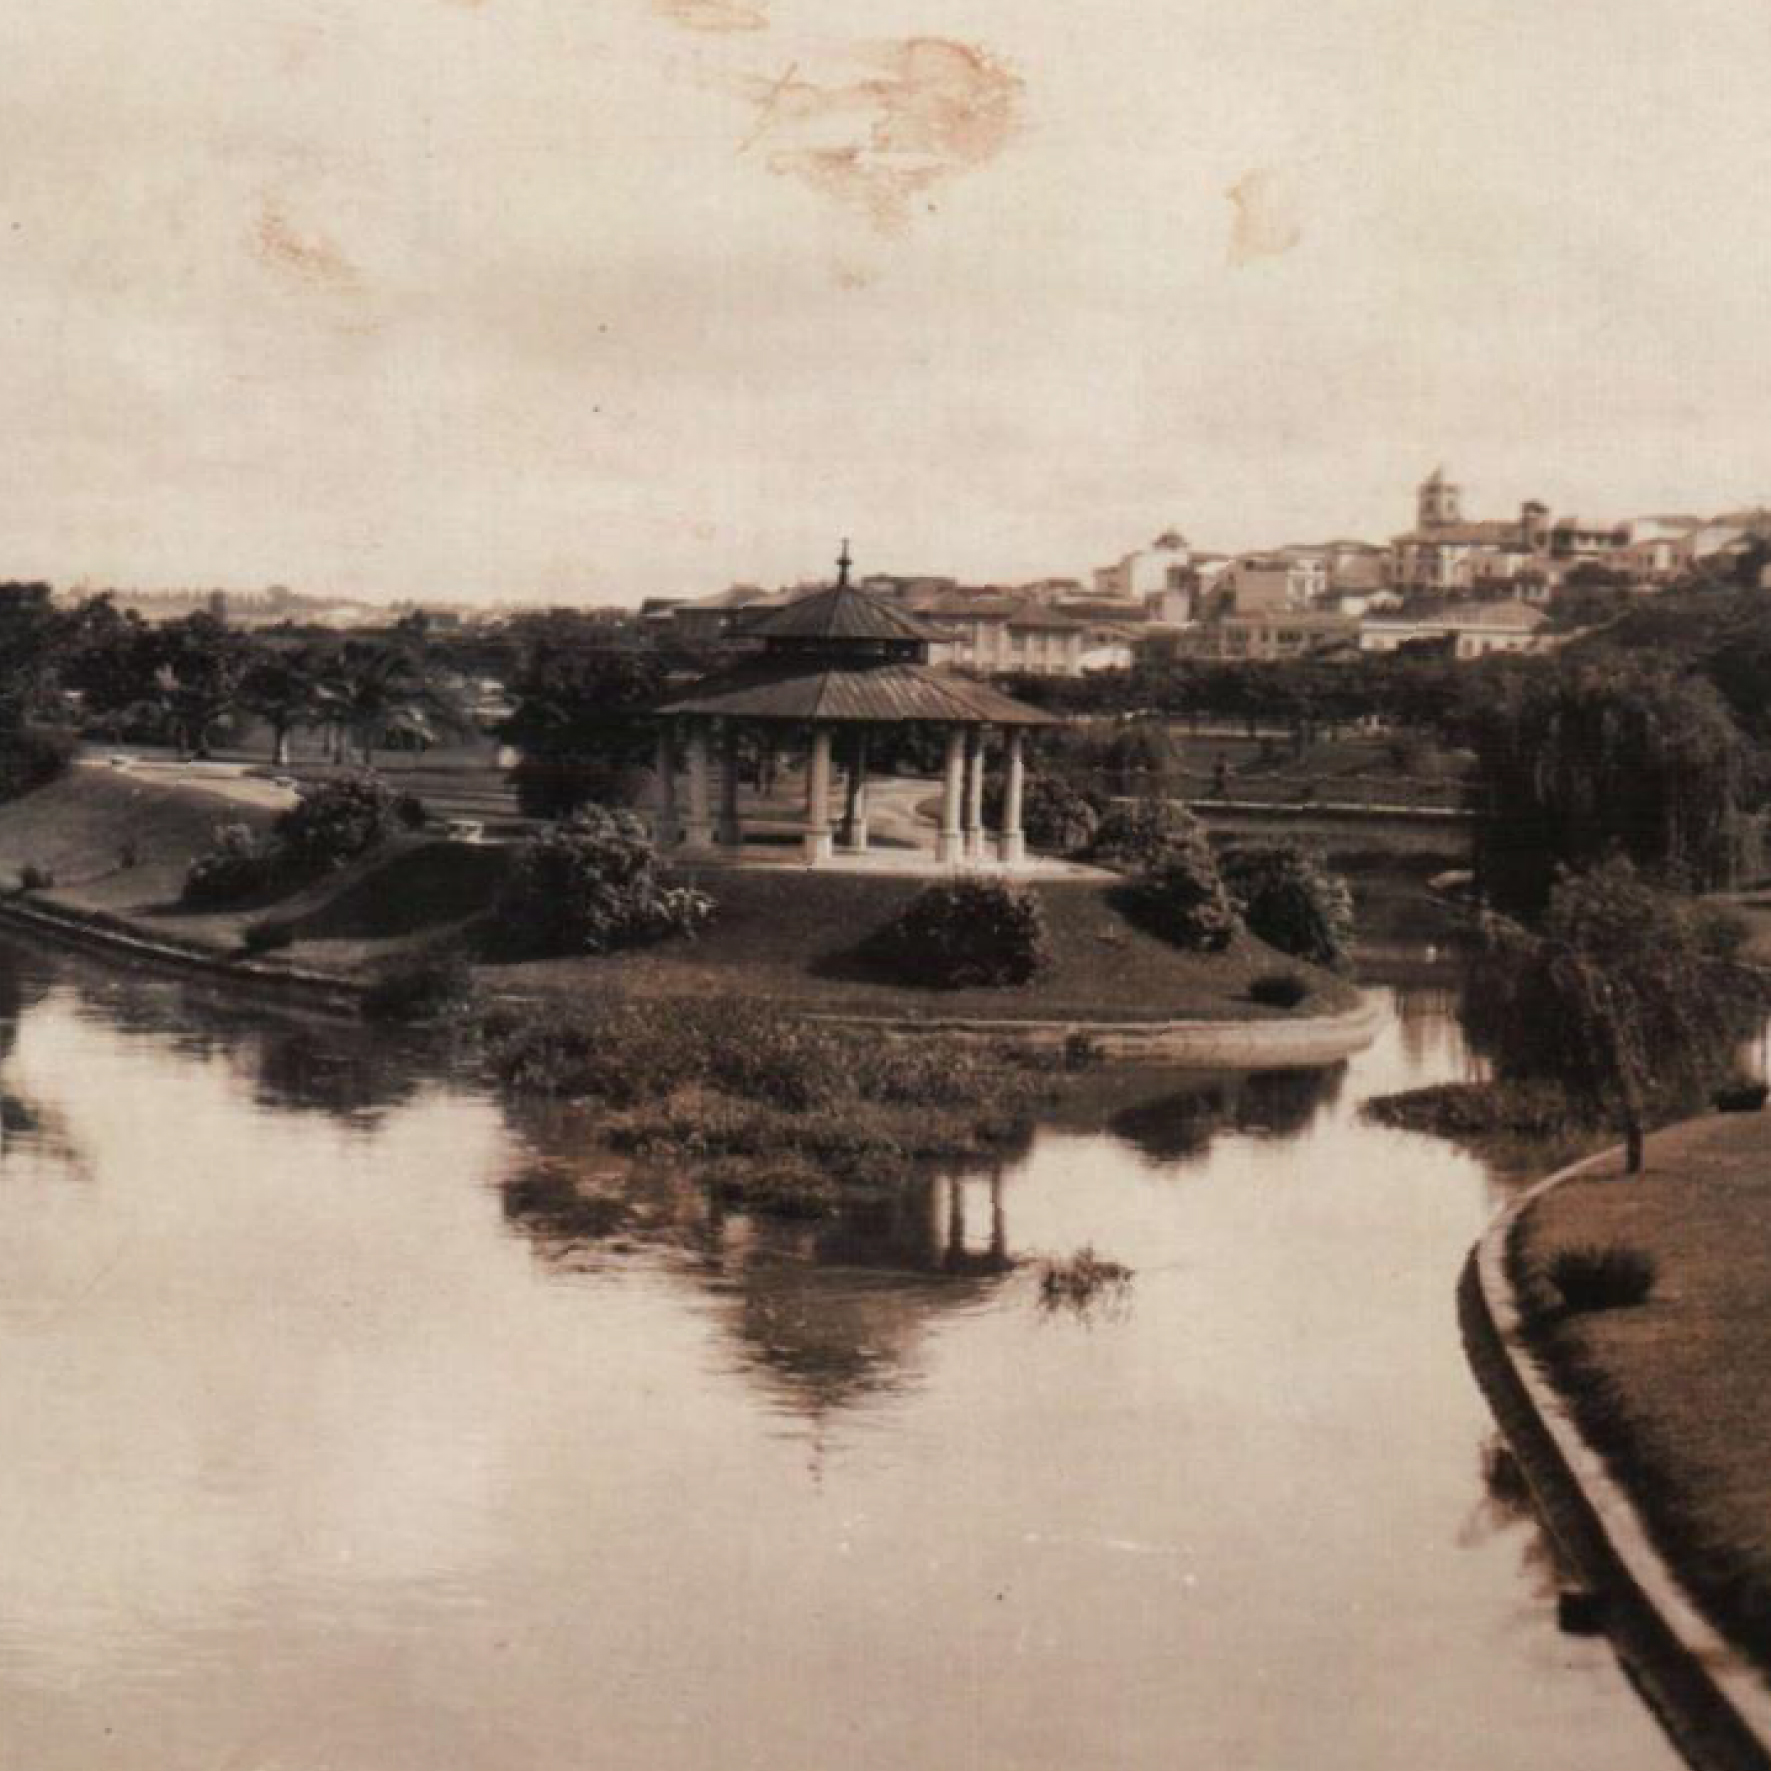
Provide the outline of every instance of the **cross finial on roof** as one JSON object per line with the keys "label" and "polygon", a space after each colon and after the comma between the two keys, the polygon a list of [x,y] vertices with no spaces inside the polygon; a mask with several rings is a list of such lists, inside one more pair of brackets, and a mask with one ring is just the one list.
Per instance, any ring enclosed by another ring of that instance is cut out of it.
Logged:
{"label": "cross finial on roof", "polygon": [[849,539],[845,537],[842,542],[841,552],[838,559],[839,575],[838,586],[847,586],[849,582],[849,576],[852,563]]}

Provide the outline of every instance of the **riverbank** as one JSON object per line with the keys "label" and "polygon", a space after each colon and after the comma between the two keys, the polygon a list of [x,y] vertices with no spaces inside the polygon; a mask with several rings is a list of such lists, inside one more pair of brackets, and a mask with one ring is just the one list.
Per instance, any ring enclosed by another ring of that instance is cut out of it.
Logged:
{"label": "riverbank", "polygon": [[[1627,1177],[1616,1153],[1592,1158],[1529,1193],[1485,1237],[1466,1280],[1464,1304],[1473,1361],[1555,1533],[1583,1578],[1606,1601],[1608,1629],[1700,1765],[1771,1765],[1771,1490],[1771,1426],[1763,1412],[1763,1373],[1771,1359],[1771,1117],[1749,1113],[1692,1120],[1649,1139],[1644,1173]],[[1623,1250],[1650,1284],[1644,1300],[1630,1304],[1622,1287],[1569,1300],[1555,1278],[1559,1257]]]}
{"label": "riverbank", "polygon": [[[1343,978],[1279,954],[1246,936],[1222,954],[1184,954],[1122,915],[1112,879],[1037,880],[1052,934],[1053,966],[1030,986],[1006,990],[918,990],[878,973],[863,945],[917,890],[916,880],[791,870],[686,872],[715,895],[718,912],[701,938],[608,956],[477,964],[480,983],[492,996],[545,1005],[595,992],[642,999],[748,997],[824,1018],[889,1028],[931,1026],[1049,1045],[1100,1028],[1110,1050],[1123,1031],[1126,1048],[1164,1055],[1164,1029],[1175,1029],[1174,1049],[1195,1062],[1280,1062],[1328,1061],[1358,1047],[1371,1032],[1361,994]],[[39,886],[9,901],[14,920],[52,928],[58,938],[274,982],[321,979],[348,994],[400,956],[469,932],[498,889],[510,851],[420,834],[400,837],[357,864],[292,891],[221,911],[192,911],[178,901],[185,868],[224,820],[268,825],[271,809],[225,802],[196,783],[151,782],[88,767],[0,808],[0,876],[33,874]],[[1255,1002],[1250,987],[1280,972],[1299,978],[1307,992],[1294,1010]],[[288,931],[288,945],[247,961],[249,930],[267,920]]]}

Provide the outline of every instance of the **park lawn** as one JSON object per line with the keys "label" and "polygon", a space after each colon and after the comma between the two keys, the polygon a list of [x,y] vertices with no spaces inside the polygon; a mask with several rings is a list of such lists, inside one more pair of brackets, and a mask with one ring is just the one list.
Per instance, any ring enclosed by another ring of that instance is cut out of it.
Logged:
{"label": "park lawn", "polygon": [[[788,865],[776,870],[685,869],[681,876],[714,896],[716,915],[700,937],[609,955],[485,965],[487,983],[523,997],[608,991],[655,996],[760,998],[831,1012],[919,1018],[1268,1020],[1352,1008],[1359,998],[1349,983],[1243,937],[1221,955],[1186,954],[1127,920],[1113,902],[1119,882],[1101,878],[1038,881],[1055,952],[1051,970],[1024,988],[949,990],[914,988],[880,975],[857,952],[925,883],[907,876],[809,872]],[[290,923],[297,939],[266,959],[350,976],[415,946],[464,930],[491,905],[512,853],[505,845],[464,845],[421,834],[399,837],[357,863],[296,888],[221,910],[192,911],[178,902],[186,867],[223,821],[267,827],[274,812],[221,799],[193,786],[85,768],[0,807],[0,879],[30,863],[55,872],[45,899],[208,953],[237,954],[252,923]],[[1258,1005],[1247,997],[1252,981],[1281,971],[1307,978],[1312,992],[1297,1012]],[[134,865],[122,864],[123,844],[136,845]]]}
{"label": "park lawn", "polygon": [[597,989],[652,996],[738,996],[793,1004],[826,1012],[926,1018],[1284,1020],[1288,1012],[1257,1005],[1246,994],[1253,979],[1285,970],[1309,978],[1313,991],[1298,1013],[1331,1013],[1355,1006],[1359,995],[1344,979],[1285,957],[1247,936],[1220,955],[1187,954],[1130,923],[1110,901],[1118,882],[1104,879],[1044,880],[1031,885],[1044,903],[1055,962],[1045,975],[1024,987],[947,990],[910,987],[878,975],[855,950],[866,937],[889,921],[925,882],[903,877],[784,870],[685,872],[715,898],[716,910],[710,925],[695,938],[603,957],[533,961],[488,968],[488,980],[521,996],[567,994]]}
{"label": "park lawn", "polygon": [[1636,1502],[1659,1546],[1715,1625],[1771,1672],[1771,1412],[1765,1408],[1765,1373],[1771,1369],[1771,1114],[1727,1114],[1692,1121],[1649,1138],[1645,1173],[1625,1178],[1616,1163],[1558,1187],[1526,1212],[1511,1251],[1515,1280],[1529,1300],[1549,1259],[1564,1247],[1620,1245],[1648,1252],[1657,1266],[1654,1288],[1644,1305],[1576,1316],[1538,1315],[1530,1330],[1535,1349],[1570,1399],[1579,1422]]}
{"label": "park lawn", "polygon": [[[248,925],[264,919],[291,922],[298,942],[281,955],[302,966],[344,972],[461,926],[485,910],[508,863],[508,850],[444,842],[424,835],[398,837],[364,860],[302,885],[220,910],[193,911],[178,901],[189,861],[210,846],[218,823],[243,823],[264,832],[277,814],[271,809],[226,800],[186,783],[146,779],[119,772],[77,767],[57,781],[0,806],[0,881],[12,882],[27,865],[52,871],[56,884],[41,894],[51,903],[131,926],[171,943],[211,953],[237,953]],[[124,846],[134,847],[134,864],[124,865]]]}

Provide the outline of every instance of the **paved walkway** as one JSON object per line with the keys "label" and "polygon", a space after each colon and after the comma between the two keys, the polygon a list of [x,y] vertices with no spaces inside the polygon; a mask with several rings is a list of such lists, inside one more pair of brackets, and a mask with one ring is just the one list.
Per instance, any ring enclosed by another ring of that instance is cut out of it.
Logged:
{"label": "paved walkway", "polygon": [[281,811],[295,803],[297,796],[293,788],[281,786],[274,780],[248,774],[247,764],[215,761],[188,761],[136,756],[123,750],[109,753],[82,754],[76,758],[76,766],[114,772],[122,779],[137,779],[154,785],[199,791],[233,803]]}

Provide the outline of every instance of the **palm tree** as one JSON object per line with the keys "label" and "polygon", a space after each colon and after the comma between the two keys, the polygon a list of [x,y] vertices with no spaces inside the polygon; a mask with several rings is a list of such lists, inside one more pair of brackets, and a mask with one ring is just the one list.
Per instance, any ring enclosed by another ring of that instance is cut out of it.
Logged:
{"label": "palm tree", "polygon": [[338,734],[340,751],[347,738],[356,744],[363,767],[372,766],[376,747],[397,736],[411,738],[426,746],[448,732],[466,729],[470,722],[439,674],[418,654],[406,647],[373,641],[347,640],[331,658],[324,674],[325,706]]}

